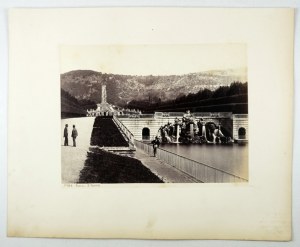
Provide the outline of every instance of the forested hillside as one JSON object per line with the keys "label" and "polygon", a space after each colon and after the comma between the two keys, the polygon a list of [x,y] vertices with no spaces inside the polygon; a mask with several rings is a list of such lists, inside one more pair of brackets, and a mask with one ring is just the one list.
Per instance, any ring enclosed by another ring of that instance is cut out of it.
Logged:
{"label": "forested hillside", "polygon": [[148,100],[143,101],[133,100],[127,105],[131,108],[140,108],[143,112],[166,111],[183,111],[190,110],[194,112],[223,112],[244,113],[248,113],[248,90],[247,83],[234,82],[229,86],[221,86],[215,90],[211,90],[207,89],[200,90],[196,93],[191,93],[185,96],[178,97],[173,100],[169,100],[165,102],[160,101],[158,102],[152,102]]}
{"label": "forested hillside", "polygon": [[208,71],[196,73],[192,73],[183,75],[153,76],[153,75],[146,76],[128,75],[109,74],[88,70],[78,70],[65,73],[61,75],[61,88],[66,91],[79,100],[90,100],[94,102],[101,102],[101,86],[105,84],[107,88],[107,100],[109,103],[121,106],[126,106],[131,100],[143,101],[147,100],[153,102],[164,102],[176,99],[181,96],[185,96],[189,94],[195,94],[204,89],[214,90],[221,86],[227,86],[234,81],[247,82],[247,69],[236,69],[234,70],[222,70]]}
{"label": "forested hillside", "polygon": [[86,109],[95,108],[96,106],[94,102],[87,100],[78,100],[67,92],[62,89],[61,90],[61,116],[62,118],[71,117],[76,117],[85,116],[86,114]]}

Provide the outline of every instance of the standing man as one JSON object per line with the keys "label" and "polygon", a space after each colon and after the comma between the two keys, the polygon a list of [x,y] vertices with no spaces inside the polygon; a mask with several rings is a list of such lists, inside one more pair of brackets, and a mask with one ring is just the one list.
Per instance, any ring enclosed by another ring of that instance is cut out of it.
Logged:
{"label": "standing man", "polygon": [[154,140],[151,142],[153,146],[154,157],[156,157],[157,149],[159,147],[160,143],[159,138],[156,136]]}
{"label": "standing man", "polygon": [[68,124],[66,124],[64,130],[64,146],[68,146]]}
{"label": "standing man", "polygon": [[76,138],[78,135],[77,128],[76,130],[75,125],[73,125],[72,135],[71,135],[73,139],[73,147],[76,147]]}

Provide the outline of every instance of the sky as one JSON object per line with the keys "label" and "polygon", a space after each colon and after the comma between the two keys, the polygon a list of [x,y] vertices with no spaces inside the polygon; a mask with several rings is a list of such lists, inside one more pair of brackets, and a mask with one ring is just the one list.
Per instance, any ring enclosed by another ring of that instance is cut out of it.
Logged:
{"label": "sky", "polygon": [[247,46],[244,44],[206,44],[192,45],[187,45],[89,45],[85,46],[69,45],[64,45],[60,47],[60,56],[61,74],[73,70],[92,70],[104,73],[108,73],[128,75],[178,75],[211,70],[217,70],[243,68],[247,68]]}

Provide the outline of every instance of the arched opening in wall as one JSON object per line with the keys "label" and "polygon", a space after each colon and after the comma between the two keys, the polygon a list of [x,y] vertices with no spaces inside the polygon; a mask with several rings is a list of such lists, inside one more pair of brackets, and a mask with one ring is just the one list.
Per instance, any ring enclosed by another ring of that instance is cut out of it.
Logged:
{"label": "arched opening in wall", "polygon": [[145,128],[142,129],[142,140],[150,140],[150,129],[145,127]]}
{"label": "arched opening in wall", "polygon": [[246,129],[242,127],[238,129],[238,138],[241,139],[245,139],[246,137]]}

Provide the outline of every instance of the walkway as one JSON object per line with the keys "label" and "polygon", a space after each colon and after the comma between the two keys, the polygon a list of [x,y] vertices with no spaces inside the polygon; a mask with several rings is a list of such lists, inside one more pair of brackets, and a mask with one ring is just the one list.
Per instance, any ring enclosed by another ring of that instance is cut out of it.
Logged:
{"label": "walkway", "polygon": [[81,147],[63,146],[61,148],[62,155],[61,153],[62,167],[61,165],[62,183],[64,184],[73,183],[77,183],[79,180],[80,171],[83,169],[84,165],[87,155],[87,149]]}
{"label": "walkway", "polygon": [[[61,134],[62,138],[61,155],[61,173],[62,183],[77,183],[79,179],[80,171],[83,169],[86,158],[87,152],[90,146],[91,131],[93,127],[95,117],[85,117],[81,118],[70,118],[61,120]],[[72,147],[72,137],[71,139],[72,125],[76,125],[76,129],[78,130],[78,136],[76,140],[77,144],[77,147]],[[63,146],[63,134],[65,124],[69,125],[68,129],[69,135],[69,146]]]}
{"label": "walkway", "polygon": [[143,164],[145,166],[150,169],[152,173],[156,175],[166,183],[190,183],[201,182],[194,178],[184,173],[164,162],[156,158],[157,157],[150,156],[146,153],[140,149],[137,148],[134,157],[140,160]]}

